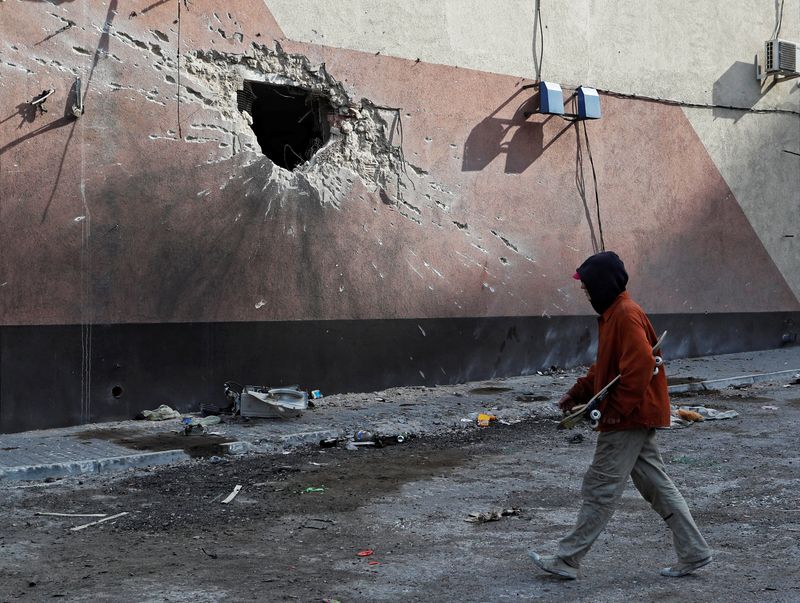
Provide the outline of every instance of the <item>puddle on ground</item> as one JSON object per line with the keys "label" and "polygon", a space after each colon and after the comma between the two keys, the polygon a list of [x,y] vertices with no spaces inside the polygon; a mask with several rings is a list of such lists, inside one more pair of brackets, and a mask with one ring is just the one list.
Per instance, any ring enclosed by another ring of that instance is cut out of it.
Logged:
{"label": "puddle on ground", "polygon": [[523,402],[528,402],[547,401],[551,399],[551,397],[546,395],[539,395],[527,392],[526,393],[522,393],[516,396],[516,401]]}
{"label": "puddle on ground", "polygon": [[490,395],[507,392],[512,390],[514,388],[503,386],[488,385],[486,386],[478,387],[470,389],[468,393],[476,395]]}
{"label": "puddle on ground", "polygon": [[190,457],[207,457],[226,454],[227,450],[221,445],[235,440],[230,438],[214,435],[187,435],[171,432],[153,434],[127,430],[123,431],[108,428],[106,429],[94,429],[75,433],[74,437],[81,440],[104,440],[138,451],[152,452],[181,449],[185,451]]}

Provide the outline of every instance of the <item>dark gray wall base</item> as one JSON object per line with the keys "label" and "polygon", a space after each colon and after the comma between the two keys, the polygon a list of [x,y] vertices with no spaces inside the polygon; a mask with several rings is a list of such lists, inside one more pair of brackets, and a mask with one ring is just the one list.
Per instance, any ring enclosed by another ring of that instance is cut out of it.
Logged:
{"label": "dark gray wall base", "polygon": [[[149,324],[38,326],[0,326],[0,433],[79,424],[85,422],[132,418],[141,410],[165,403],[184,411],[198,410],[200,403],[223,403],[223,381],[278,386],[295,384],[327,394],[351,391],[370,391],[398,385],[434,385],[530,373],[553,365],[568,367],[590,362],[595,350],[596,318],[589,316],[545,318],[541,317],[231,323]],[[657,331],[670,330],[664,354],[676,358],[780,347],[782,334],[799,332],[800,313],[750,313],[746,314],[688,314],[652,315]]]}

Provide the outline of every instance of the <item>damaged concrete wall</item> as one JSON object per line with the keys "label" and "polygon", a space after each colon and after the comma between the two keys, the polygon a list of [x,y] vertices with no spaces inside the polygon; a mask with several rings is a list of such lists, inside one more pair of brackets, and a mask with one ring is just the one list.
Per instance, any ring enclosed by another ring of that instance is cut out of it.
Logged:
{"label": "damaged concrete wall", "polygon": [[[200,1],[62,3],[10,0],[0,4],[0,297],[2,364],[0,382],[0,430],[122,416],[165,402],[187,409],[218,397],[222,380],[280,384],[299,383],[330,391],[376,387],[397,383],[444,383],[584,362],[591,354],[592,316],[568,276],[600,240],[585,130],[564,121],[525,113],[537,107],[537,97],[521,87],[532,79],[425,61],[438,40],[410,38],[403,43],[420,51],[393,56],[325,41],[339,30],[319,15],[319,39],[309,41],[295,32],[300,20],[281,3]],[[673,354],[695,354],[771,345],[797,320],[800,303],[682,107],[604,95],[602,120],[587,125],[601,200],[605,243],[621,252],[631,272],[633,293],[671,329]],[[246,81],[296,87],[328,98],[330,137],[311,159],[290,172],[265,157],[236,97]],[[42,114],[28,101],[53,88]],[[80,78],[83,115],[74,117],[76,78]],[[347,22],[355,6],[343,2],[337,17]]]}
{"label": "damaged concrete wall", "polygon": [[651,3],[646,6],[634,0],[560,2],[517,0],[489,3],[470,0],[446,0],[433,4],[422,2],[383,2],[379,9],[366,0],[346,0],[334,12],[314,0],[268,0],[268,5],[288,37],[302,41],[529,78],[539,76],[568,87],[587,85],[614,93],[677,101],[769,253],[796,295],[800,295],[800,170],[796,153],[800,151],[800,87],[796,79],[762,89],[755,77],[754,56],[779,28],[781,38],[800,43],[800,3],[794,0],[783,2],[708,2],[688,4],[681,0]]}

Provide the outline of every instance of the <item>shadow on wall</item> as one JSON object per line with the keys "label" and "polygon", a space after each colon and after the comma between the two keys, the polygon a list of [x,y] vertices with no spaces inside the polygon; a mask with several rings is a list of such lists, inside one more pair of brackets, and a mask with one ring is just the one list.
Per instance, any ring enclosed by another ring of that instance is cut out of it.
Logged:
{"label": "shadow on wall", "polygon": [[[714,105],[732,106],[744,109],[750,109],[759,101],[762,96],[761,86],[755,75],[755,64],[736,61],[714,82],[712,90],[712,101]],[[733,119],[737,121],[745,114],[715,106],[712,112],[715,117]]]}
{"label": "shadow on wall", "polygon": [[[549,116],[542,121],[536,122],[527,120],[526,113],[535,113],[539,107],[538,93],[523,101],[510,118],[497,115],[524,91],[520,89],[499,106],[472,129],[465,143],[462,164],[462,171],[481,171],[501,154],[506,154],[505,173],[520,174],[533,164],[551,144],[570,128],[568,124],[551,140],[544,144],[543,126],[553,117]],[[505,140],[512,131],[510,140]]]}

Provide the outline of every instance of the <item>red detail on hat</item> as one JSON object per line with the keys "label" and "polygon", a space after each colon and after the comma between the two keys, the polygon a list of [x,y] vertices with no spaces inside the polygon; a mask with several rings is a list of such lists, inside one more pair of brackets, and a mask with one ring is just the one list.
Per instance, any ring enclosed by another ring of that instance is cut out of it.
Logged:
{"label": "red detail on hat", "polygon": [[578,272],[575,272],[572,277],[573,279],[577,280],[581,280],[581,278]]}

